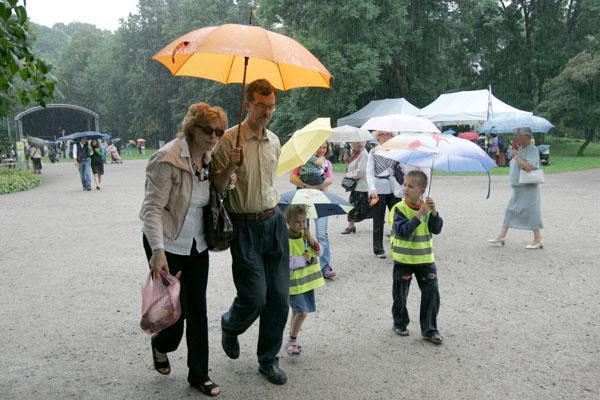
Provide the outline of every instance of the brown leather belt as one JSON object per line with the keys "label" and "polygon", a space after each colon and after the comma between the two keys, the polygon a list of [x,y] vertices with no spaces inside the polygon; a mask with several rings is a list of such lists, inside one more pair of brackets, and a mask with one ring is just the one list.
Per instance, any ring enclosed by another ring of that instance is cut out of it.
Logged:
{"label": "brown leather belt", "polygon": [[255,213],[244,213],[242,214],[230,213],[230,217],[235,220],[244,221],[262,221],[267,219],[274,215],[276,211],[276,207],[259,212]]}

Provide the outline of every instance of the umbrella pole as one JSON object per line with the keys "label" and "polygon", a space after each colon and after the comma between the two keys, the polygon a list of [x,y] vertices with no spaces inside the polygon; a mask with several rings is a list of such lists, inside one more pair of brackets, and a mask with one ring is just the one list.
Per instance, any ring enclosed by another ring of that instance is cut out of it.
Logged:
{"label": "umbrella pole", "polygon": [[432,181],[433,173],[433,168],[435,159],[435,155],[433,155],[432,159],[432,163],[429,180],[429,187],[427,196],[429,197],[431,192]]}
{"label": "umbrella pole", "polygon": [[[244,63],[243,78],[241,90],[241,95],[240,108],[239,119],[238,130],[236,140],[236,146],[234,147],[239,147],[240,143],[241,126],[243,115],[243,109],[245,93],[244,94],[245,88],[246,76],[247,72],[247,68],[249,60],[249,57],[244,57]],[[250,10],[248,25],[252,25],[253,10]],[[243,163],[243,154],[241,154],[240,161],[238,167]]]}
{"label": "umbrella pole", "polygon": [[[244,57],[244,63],[243,78],[241,92],[240,110],[239,115],[239,119],[238,130],[236,140],[236,147],[239,147],[240,143],[240,138],[241,126],[243,115],[243,110],[245,94],[244,92],[245,90],[246,75],[249,58],[250,57]],[[241,166],[241,161],[240,164]]]}

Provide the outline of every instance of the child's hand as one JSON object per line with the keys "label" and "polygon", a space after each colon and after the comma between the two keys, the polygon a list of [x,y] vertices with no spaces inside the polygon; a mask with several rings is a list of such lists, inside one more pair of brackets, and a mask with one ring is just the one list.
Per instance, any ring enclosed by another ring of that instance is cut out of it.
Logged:
{"label": "child's hand", "polygon": [[434,201],[431,197],[427,197],[424,203],[425,203],[426,206],[428,211],[433,215],[436,215],[437,213],[436,206]]}
{"label": "child's hand", "polygon": [[417,213],[417,217],[419,218],[422,216],[427,214],[428,210],[426,203],[423,201],[421,201],[419,209]]}
{"label": "child's hand", "polygon": [[378,203],[379,199],[379,198],[376,192],[374,192],[370,194],[369,205],[372,207],[376,205]]}
{"label": "child's hand", "polygon": [[316,252],[318,253],[320,250],[320,244],[315,240],[311,238],[309,241],[309,244],[312,249]]}

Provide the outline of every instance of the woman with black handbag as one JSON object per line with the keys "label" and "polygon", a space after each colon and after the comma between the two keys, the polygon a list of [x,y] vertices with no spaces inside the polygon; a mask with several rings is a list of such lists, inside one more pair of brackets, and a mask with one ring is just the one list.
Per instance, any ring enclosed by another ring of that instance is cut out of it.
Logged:
{"label": "woman with black handbag", "polygon": [[153,274],[156,278],[162,270],[181,277],[181,297],[182,315],[176,323],[154,335],[151,340],[151,344],[154,367],[160,374],[167,375],[171,371],[167,353],[177,349],[184,332],[184,319],[186,324],[188,379],[189,384],[209,396],[218,396],[221,388],[208,377],[208,330],[206,300],[209,260],[208,247],[205,238],[205,227],[203,221],[203,213],[209,201],[210,191],[209,168],[211,161],[211,153],[227,126],[227,115],[221,107],[213,107],[205,103],[197,103],[190,106],[182,122],[182,127],[176,138],[161,148],[150,158],[146,171],[145,196],[140,214],[143,224],[143,245]]}
{"label": "woman with black handbag", "polygon": [[368,154],[365,148],[365,142],[352,142],[352,152],[350,156],[344,156],[345,160],[348,164],[344,180],[348,181],[350,179],[355,180],[355,185],[350,191],[349,201],[354,207],[348,214],[348,224],[344,231],[340,232],[343,234],[356,233],[355,223],[359,222],[363,220],[372,218],[369,203],[368,187],[366,177]]}

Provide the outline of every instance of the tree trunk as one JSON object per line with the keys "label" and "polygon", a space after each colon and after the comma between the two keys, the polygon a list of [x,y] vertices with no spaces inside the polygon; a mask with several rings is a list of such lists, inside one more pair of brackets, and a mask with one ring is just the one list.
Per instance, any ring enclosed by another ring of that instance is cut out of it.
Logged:
{"label": "tree trunk", "polygon": [[585,137],[585,141],[580,147],[577,152],[577,156],[583,156],[584,151],[587,146],[591,143],[595,136],[595,132],[594,129],[590,128],[586,131]]}

